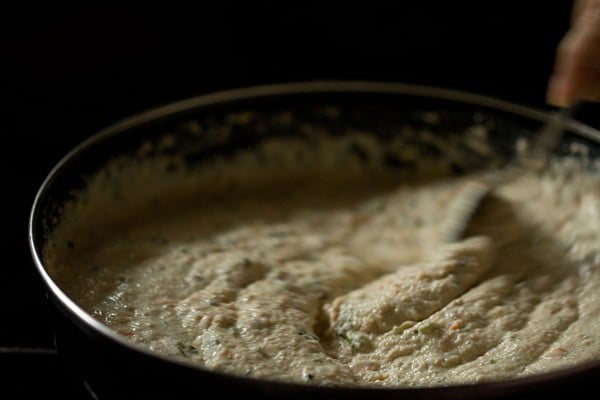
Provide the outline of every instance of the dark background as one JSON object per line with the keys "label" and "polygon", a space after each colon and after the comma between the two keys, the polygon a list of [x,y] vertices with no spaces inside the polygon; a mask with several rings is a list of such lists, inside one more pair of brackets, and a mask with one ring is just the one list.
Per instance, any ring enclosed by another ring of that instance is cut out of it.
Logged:
{"label": "dark background", "polygon": [[362,2],[358,5],[326,6],[310,2],[290,8],[262,2],[241,6],[227,3],[191,8],[146,7],[142,9],[74,8],[63,10],[26,9],[4,13],[0,31],[0,86],[2,93],[1,117],[4,239],[2,245],[6,259],[0,279],[0,365],[9,367],[16,378],[25,374],[47,384],[50,391],[60,391],[61,370],[54,365],[52,320],[48,316],[47,304],[27,247],[26,222],[36,190],[53,165],[73,146],[99,129],[127,115],[182,98],[221,89],[265,83],[320,79],[382,80],[425,84],[477,92],[545,109],[545,88],[553,66],[556,46],[568,27],[571,1],[495,1],[463,2],[397,1],[387,5],[375,2]]}

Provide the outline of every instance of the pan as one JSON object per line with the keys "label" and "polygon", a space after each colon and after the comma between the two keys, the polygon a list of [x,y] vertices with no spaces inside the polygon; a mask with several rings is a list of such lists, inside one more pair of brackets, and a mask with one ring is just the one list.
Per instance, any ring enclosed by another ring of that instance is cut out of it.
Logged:
{"label": "pan", "polygon": [[[127,165],[155,165],[154,173],[163,176],[181,168],[208,171],[213,183],[219,183],[224,169],[234,174],[241,172],[226,166],[242,154],[248,154],[270,140],[301,142],[311,155],[320,152],[312,132],[317,131],[331,138],[343,138],[350,132],[360,132],[373,140],[381,149],[377,170],[401,181],[417,173],[424,160],[443,159],[453,177],[500,166],[516,155],[519,139],[531,137],[552,115],[548,112],[477,94],[426,86],[386,82],[344,81],[310,81],[241,88],[186,99],[126,118],[93,135],[64,156],[48,174],[33,201],[29,224],[29,242],[34,263],[42,279],[55,315],[57,352],[75,376],[80,377],[95,398],[208,396],[212,394],[267,398],[352,398],[455,399],[554,398],[558,394],[567,395],[580,388],[597,391],[600,374],[600,360],[529,376],[478,383],[417,387],[351,387],[308,384],[256,378],[210,370],[180,359],[161,354],[129,340],[114,331],[89,312],[71,295],[60,272],[51,266],[47,256],[57,245],[53,239],[73,212],[73,205],[89,194],[90,184],[110,165],[112,180],[125,184],[118,174],[128,175]],[[567,122],[565,134],[554,155],[561,156],[585,147],[591,165],[600,156],[600,131],[572,119]],[[353,143],[343,150],[360,164],[372,163],[368,145]],[[405,157],[390,150],[390,142],[403,135],[411,136],[406,140],[419,156]],[[464,140],[467,135],[484,131],[490,149],[484,151]],[[93,227],[110,216],[84,213],[86,219],[77,223]],[[92,193],[113,198],[123,196],[116,183],[111,193]],[[424,141],[409,133],[427,131],[435,140]],[[343,163],[330,162],[328,169],[347,168]],[[80,244],[75,237],[65,243],[66,249]],[[153,186],[151,175],[145,177],[150,193]],[[331,159],[339,160],[338,154],[331,154]],[[326,173],[318,168],[315,173]]]}

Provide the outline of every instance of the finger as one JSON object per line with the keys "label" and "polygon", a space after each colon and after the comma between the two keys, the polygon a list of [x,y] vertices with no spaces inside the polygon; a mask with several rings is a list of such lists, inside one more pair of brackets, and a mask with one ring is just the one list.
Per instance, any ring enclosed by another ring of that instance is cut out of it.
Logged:
{"label": "finger", "polygon": [[558,46],[555,62],[555,68],[548,84],[547,98],[549,103],[559,106],[567,106],[578,100],[587,100],[598,101],[600,96],[600,0],[577,0],[574,4],[572,14],[572,26]]}
{"label": "finger", "polygon": [[568,32],[558,46],[554,70],[549,82],[548,87],[547,98],[549,103],[561,107],[566,107],[572,104],[576,99],[577,88],[581,85],[578,81],[577,71],[580,69],[579,62],[576,58],[579,57],[577,53],[581,39],[579,33],[573,30]]}
{"label": "finger", "polygon": [[589,28],[597,30],[596,24],[600,22],[600,0],[579,0],[574,3],[571,20],[571,26],[576,27]]}
{"label": "finger", "polygon": [[578,100],[586,100],[597,101],[600,93],[600,29],[600,25],[589,28],[585,25],[580,25],[580,28],[574,28],[568,33],[558,46],[555,69],[549,82],[547,96],[548,102],[557,106],[567,106]]}
{"label": "finger", "polygon": [[591,0],[576,0],[573,5],[572,9],[571,18],[571,25],[573,25],[577,22],[581,15],[583,11],[589,7],[591,2],[589,1]]}

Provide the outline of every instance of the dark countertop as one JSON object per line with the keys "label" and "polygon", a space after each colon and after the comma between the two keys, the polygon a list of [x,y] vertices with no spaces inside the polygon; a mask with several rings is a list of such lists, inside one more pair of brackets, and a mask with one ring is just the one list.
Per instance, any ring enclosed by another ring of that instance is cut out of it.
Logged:
{"label": "dark countertop", "polygon": [[[36,190],[49,170],[69,149],[99,129],[130,114],[175,100],[221,89],[265,83],[320,79],[382,80],[426,84],[476,92],[544,109],[544,89],[553,64],[555,47],[568,26],[570,1],[549,1],[543,14],[532,6],[509,2],[480,2],[462,7],[456,4],[421,2],[339,8],[311,5],[302,7],[213,5],[194,10],[159,7],[138,10],[91,8],[33,15],[27,10],[16,10],[0,28],[0,47],[3,57],[0,84],[4,91],[1,124],[4,141],[2,163],[5,231],[3,253],[9,255],[0,284],[0,366],[13,365],[14,382],[29,381],[43,370],[51,392],[62,393],[54,378],[62,373],[54,364],[52,317],[28,250],[26,231],[28,215]],[[598,127],[598,107],[590,107],[581,117]]]}

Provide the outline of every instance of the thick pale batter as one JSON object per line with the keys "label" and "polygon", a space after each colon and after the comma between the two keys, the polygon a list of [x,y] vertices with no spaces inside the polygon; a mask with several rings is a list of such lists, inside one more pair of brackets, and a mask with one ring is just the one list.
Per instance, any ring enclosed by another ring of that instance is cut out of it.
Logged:
{"label": "thick pale batter", "polygon": [[160,201],[125,224],[93,234],[85,246],[72,231],[61,238],[69,246],[57,256],[47,257],[56,277],[83,308],[122,335],[153,350],[192,361],[211,369],[263,378],[337,385],[427,386],[497,379],[545,371],[600,357],[600,178],[584,171],[579,163],[569,159],[555,163],[540,176],[527,174],[498,188],[475,217],[464,241],[448,244],[441,241],[449,203],[459,194],[466,178],[433,179],[411,182],[380,176],[329,176],[321,179],[277,177],[262,185],[230,186],[214,193],[196,193],[171,201]]}

